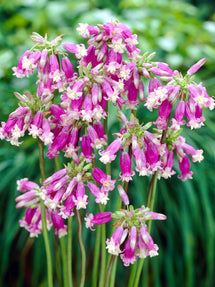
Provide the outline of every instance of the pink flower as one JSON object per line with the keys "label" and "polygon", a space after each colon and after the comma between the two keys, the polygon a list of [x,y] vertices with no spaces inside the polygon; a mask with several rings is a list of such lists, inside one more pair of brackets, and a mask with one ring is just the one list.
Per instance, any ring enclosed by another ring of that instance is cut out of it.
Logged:
{"label": "pink flower", "polygon": [[86,214],[86,218],[85,219],[86,223],[86,227],[91,229],[92,231],[93,226],[96,225],[104,224],[110,221],[111,219],[112,221],[112,217],[111,216],[112,212],[101,212],[103,213],[99,213],[95,215],[95,216],[91,213]]}
{"label": "pink flower", "polygon": [[57,211],[53,211],[55,212],[51,212],[51,216],[52,222],[55,228],[55,235],[58,235],[60,239],[63,235],[64,237],[67,233],[67,225],[64,225],[64,221],[62,217],[61,218],[61,214],[60,216]]}
{"label": "pink flower", "polygon": [[94,127],[90,126],[88,126],[87,129],[88,134],[91,141],[91,146],[94,148],[99,149],[103,146],[105,142],[104,143],[104,138],[100,138],[97,133]]}
{"label": "pink flower", "polygon": [[181,176],[178,178],[184,181],[188,179],[192,179],[192,175],[193,173],[194,172],[190,171],[190,163],[188,158],[185,154],[181,161],[179,159],[179,167],[181,172]]}
{"label": "pink flower", "polygon": [[26,76],[28,77],[31,74],[33,74],[34,70],[36,67],[37,62],[40,60],[41,52],[39,51],[31,52],[33,51],[26,51],[21,57],[18,63],[18,65],[17,67],[13,67],[12,70],[14,71],[14,75],[18,78],[22,78]]}
{"label": "pink flower", "polygon": [[[17,201],[16,208],[27,207],[37,206],[37,203],[38,205],[40,199],[39,194],[39,190],[34,189],[37,188],[39,188],[38,184],[37,187],[35,187],[30,190],[25,190],[28,192],[26,192],[21,195],[15,198],[16,203]],[[30,181],[29,183],[31,183]]]}
{"label": "pink flower", "polygon": [[174,155],[173,151],[169,151],[166,147],[165,152],[166,153],[162,156],[162,160],[163,166],[162,164],[162,169],[159,170],[159,176],[161,176],[166,179],[170,177],[176,173],[172,168],[174,163]]}
{"label": "pink flower", "polygon": [[62,58],[61,62],[61,66],[64,73],[66,77],[67,81],[71,81],[73,77],[73,68],[72,64],[69,59],[68,57],[63,57],[65,58]]}
{"label": "pink flower", "polygon": [[106,205],[108,200],[109,200],[107,192],[102,191],[99,187],[94,184],[90,182],[88,182],[87,186],[90,192],[96,197],[95,201],[97,202],[95,203],[100,203]]}
{"label": "pink flower", "polygon": [[130,236],[125,243],[123,252],[124,253],[120,254],[120,258],[122,259],[124,266],[129,266],[129,265],[134,263],[137,259],[137,256],[135,256],[136,246],[136,242],[135,240],[135,245],[133,248],[132,241],[131,236]]}
{"label": "pink flower", "polygon": [[65,219],[69,217],[70,216],[74,216],[73,208],[75,207],[74,196],[72,192],[67,198],[63,205],[60,205],[59,208],[60,211],[59,214],[60,215]]}
{"label": "pink flower", "polygon": [[119,172],[121,173],[119,174],[122,181],[130,182],[128,181],[132,180],[132,176],[134,176],[135,172],[133,171],[131,171],[131,159],[128,153],[126,152],[122,152],[120,159],[120,165],[122,172],[123,173]]}
{"label": "pink flower", "polygon": [[49,121],[45,118],[43,119],[42,130],[42,134],[39,136],[42,141],[43,141],[45,145],[49,145],[52,144],[54,136],[54,135],[51,131],[51,129]]}
{"label": "pink flower", "polygon": [[120,249],[120,245],[123,243],[122,240],[124,230],[123,229],[120,225],[114,232],[111,237],[111,238],[106,240],[106,245],[107,243],[106,249],[108,249],[108,253],[112,254],[117,256],[118,255],[122,252]]}
{"label": "pink flower", "polygon": [[95,157],[95,156],[92,152],[91,140],[89,136],[85,135],[83,135],[81,141],[81,147],[82,153],[81,151],[81,156],[84,156],[84,160],[87,162],[92,162]]}
{"label": "pink flower", "polygon": [[32,135],[33,138],[35,138],[41,135],[42,133],[43,116],[43,115],[42,111],[38,111],[34,117],[32,122],[29,128],[28,127],[29,135]]}
{"label": "pink flower", "polygon": [[142,225],[140,229],[140,233],[138,243],[139,252],[139,256],[142,258],[144,258],[147,256],[153,257],[154,256],[158,255],[158,246],[155,244],[154,243],[152,238],[148,232],[147,225]]}
{"label": "pink flower", "polygon": [[94,168],[92,172],[92,174],[96,182],[102,185],[101,190],[101,191],[106,192],[114,190],[115,186],[115,184],[116,180],[111,180],[111,176],[110,175],[106,175],[102,170],[98,168]]}
{"label": "pink flower", "polygon": [[105,164],[109,163],[107,162],[112,162],[116,157],[115,152],[116,154],[119,149],[120,149],[122,142],[123,141],[119,138],[118,138],[112,142],[108,147],[107,149],[103,151],[99,151],[100,157],[101,155],[100,161],[104,163]]}
{"label": "pink flower", "polygon": [[127,194],[121,185],[118,185],[118,189],[119,193],[121,199],[125,205],[129,205],[129,199]]}
{"label": "pink flower", "polygon": [[191,66],[187,72],[187,74],[191,75],[197,72],[201,67],[202,66],[204,65],[207,59],[206,58],[202,58],[202,59],[198,61],[198,62]]}
{"label": "pink flower", "polygon": [[78,210],[82,208],[86,209],[87,203],[88,205],[88,199],[87,201],[88,196],[85,193],[85,187],[83,182],[79,182],[77,185],[76,192],[76,196],[73,197],[74,203],[75,201],[76,209]]}
{"label": "pink flower", "polygon": [[60,179],[66,175],[66,168],[62,169],[56,172],[51,176],[46,179],[43,183],[43,185],[47,185],[59,180]]}
{"label": "pink flower", "polygon": [[64,148],[67,142],[69,136],[67,132],[62,131],[62,132],[57,135],[54,139],[52,143],[48,148],[49,152],[47,154],[48,158],[51,159],[54,157],[60,156],[57,153]]}
{"label": "pink flower", "polygon": [[77,58],[79,59],[87,55],[87,51],[86,50],[84,44],[77,45],[70,43],[63,43],[63,48],[69,52],[72,53],[74,53],[76,57]]}
{"label": "pink flower", "polygon": [[167,120],[170,115],[172,109],[172,105],[167,98],[166,100],[164,100],[160,106],[159,111],[159,116],[156,121],[157,122],[153,122],[156,126],[157,124],[158,129],[166,129],[167,127]]}

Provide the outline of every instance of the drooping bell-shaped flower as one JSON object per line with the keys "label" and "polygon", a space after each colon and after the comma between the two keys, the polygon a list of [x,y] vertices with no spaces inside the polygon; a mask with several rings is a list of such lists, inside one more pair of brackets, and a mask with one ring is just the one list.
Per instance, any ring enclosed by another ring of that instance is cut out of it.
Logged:
{"label": "drooping bell-shaped flower", "polygon": [[91,182],[88,182],[87,186],[90,192],[96,197],[95,201],[97,202],[95,203],[100,203],[106,205],[108,200],[109,200],[107,192],[103,192],[100,188]]}
{"label": "drooping bell-shaped flower", "polygon": [[120,159],[120,165],[122,173],[120,171],[120,174],[119,174],[122,181],[130,182],[128,181],[132,180],[132,176],[136,173],[133,171],[131,171],[131,159],[129,153],[125,152],[122,152]]}
{"label": "drooping bell-shaped flower", "polygon": [[87,213],[85,218],[86,224],[85,222],[86,227],[92,229],[90,230],[94,231],[93,226],[96,225],[104,224],[112,220],[112,218],[111,216],[112,212],[102,212],[95,215],[95,216],[91,213]]}
{"label": "drooping bell-shaped flower", "polygon": [[122,144],[122,140],[119,138],[118,138],[112,142],[108,147],[107,149],[103,151],[99,151],[99,153],[101,156],[100,161],[104,163],[105,164],[112,162],[116,157],[116,155],[115,155],[120,148]]}
{"label": "drooping bell-shaped flower", "polygon": [[102,170],[98,168],[94,168],[92,172],[93,177],[97,183],[102,184],[101,191],[106,192],[114,190],[115,186],[115,184],[116,180],[111,180],[111,176],[110,175],[106,175]]}
{"label": "drooping bell-shaped flower", "polygon": [[64,224],[64,221],[61,215],[56,211],[52,211],[51,214],[51,216],[52,222],[55,228],[55,235],[58,235],[60,239],[63,235],[64,237],[67,233],[67,225]]}
{"label": "drooping bell-shaped flower", "polygon": [[82,208],[86,209],[87,203],[88,205],[88,199],[87,201],[88,196],[85,193],[85,187],[83,182],[78,182],[76,190],[76,194],[73,199],[75,203],[77,211],[78,210]]}
{"label": "drooping bell-shaped flower", "polygon": [[33,120],[29,128],[28,129],[30,136],[31,134],[33,138],[37,138],[36,137],[41,135],[42,134],[42,130],[41,127],[42,129],[43,119],[43,115],[42,111],[38,111],[33,118]]}
{"label": "drooping bell-shaped flower", "polygon": [[129,199],[127,194],[124,189],[121,185],[118,185],[118,189],[120,197],[122,201],[125,205],[129,205]]}

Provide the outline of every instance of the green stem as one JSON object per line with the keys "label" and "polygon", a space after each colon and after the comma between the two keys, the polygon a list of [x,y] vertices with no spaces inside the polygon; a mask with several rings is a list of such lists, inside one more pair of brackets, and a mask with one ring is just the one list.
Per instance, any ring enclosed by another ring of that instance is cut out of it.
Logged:
{"label": "green stem", "polygon": [[[115,279],[116,275],[117,265],[118,257],[116,257],[113,268],[112,269],[110,276],[110,287],[114,287],[115,283]],[[117,202],[115,211],[116,210],[121,210],[119,209],[124,208],[124,204],[122,204],[122,201],[119,195]],[[123,184],[123,187],[126,193],[127,193],[128,185],[127,181],[126,183],[125,181]],[[110,260],[111,260],[112,256],[110,253],[109,256],[107,264],[109,264]],[[113,234],[115,228],[113,225],[111,229],[111,234]],[[106,267],[106,270],[108,270],[108,267]]]}
{"label": "green stem", "polygon": [[112,255],[110,260],[108,268],[105,279],[105,283],[104,287],[109,287],[109,283],[112,270],[115,262],[116,256],[114,255]]}
{"label": "green stem", "polygon": [[56,256],[55,254],[56,269],[55,267],[56,271],[57,281],[58,281],[59,287],[62,287],[61,271],[61,267],[60,252],[59,245],[58,236],[54,235],[54,240],[55,252]]}
{"label": "green stem", "polygon": [[[104,285],[105,278],[106,262],[106,228],[104,223],[102,226],[101,224],[101,259],[100,274],[99,287],[103,287]],[[104,212],[105,209],[106,208],[100,205],[99,204],[99,208],[100,212]]]}
{"label": "green stem", "polygon": [[101,227],[99,224],[96,229],[96,238],[95,242],[94,257],[93,263],[92,278],[92,287],[96,287],[97,286],[98,274],[99,257],[100,253],[100,249],[101,235]]}
{"label": "green stem", "polygon": [[55,162],[56,169],[57,171],[61,169],[61,167],[60,158],[58,157],[56,157],[54,158]]}
{"label": "green stem", "polygon": [[68,287],[67,271],[67,259],[66,252],[65,239],[66,238],[62,237],[58,240],[60,241],[61,253],[62,257],[63,269],[63,277],[64,287]]}
{"label": "green stem", "polygon": [[80,247],[81,253],[81,274],[79,287],[84,287],[86,274],[86,253],[84,244],[83,239],[83,235],[82,230],[83,230],[81,214],[80,210],[76,210],[77,221],[78,227],[78,239]]}
{"label": "green stem", "polygon": [[[104,119],[103,126],[104,130],[104,134],[106,134],[107,136],[107,144],[108,146],[108,116]],[[107,175],[111,175],[111,163],[107,163],[106,166],[106,173]],[[108,103],[107,101],[105,112],[106,111],[107,114],[108,112]]]}
{"label": "green stem", "polygon": [[[48,283],[48,287],[53,287],[53,281],[52,264],[52,260],[50,244],[49,240],[48,233],[47,225],[45,207],[44,202],[42,199],[40,202],[41,206],[41,210],[42,228],[44,241],[46,253],[47,263]],[[41,175],[42,183],[46,178],[45,168],[44,159],[44,152],[42,140],[38,139],[39,155],[39,163]]]}
{"label": "green stem", "polygon": [[[104,134],[107,134],[108,137],[108,116],[104,119],[103,126],[104,130]],[[107,115],[108,113],[108,102],[107,102],[105,112],[106,110]]]}
{"label": "green stem", "polygon": [[114,263],[111,274],[110,281],[110,287],[114,287],[115,285],[116,270],[117,268],[118,257],[117,257],[114,262]]}
{"label": "green stem", "polygon": [[[147,201],[147,205],[151,211],[153,210],[154,202],[155,201],[156,189],[157,183],[158,171],[156,171],[153,175],[150,182],[149,187]],[[140,258],[136,273],[135,277],[134,284],[130,286],[137,287],[138,287],[141,273],[143,267],[144,259],[145,258],[141,259]],[[151,230],[151,225],[152,221],[150,220],[148,224],[148,231],[150,234]]]}
{"label": "green stem", "polygon": [[72,222],[73,218],[71,215],[68,219],[68,223],[67,240],[67,281],[68,287],[72,287],[73,286],[72,279]]}
{"label": "green stem", "polygon": [[137,265],[137,262],[133,263],[135,264],[132,264],[130,276],[129,281],[128,287],[133,287],[133,283],[135,278]]}
{"label": "green stem", "polygon": [[[59,238],[61,250],[62,261],[63,267],[63,277],[64,287],[68,287],[68,277],[72,275],[72,268],[68,269],[67,265],[68,263],[67,254],[66,252],[65,239],[66,238],[63,237]],[[56,169],[57,171],[61,169],[61,165],[59,156],[54,158]],[[72,233],[70,229],[71,227],[69,223],[68,225],[68,232],[71,237],[71,235]],[[71,249],[69,254],[68,252],[68,257],[69,255],[71,259],[72,258]],[[72,278],[71,276],[70,282],[70,286],[72,286]],[[70,248],[72,248],[72,242],[70,245]],[[69,241],[71,242],[70,238]],[[71,270],[70,272],[68,271]]]}
{"label": "green stem", "polygon": [[46,177],[45,167],[44,154],[44,150],[43,143],[38,137],[38,141],[39,155],[39,163],[41,175],[42,182],[45,181]]}

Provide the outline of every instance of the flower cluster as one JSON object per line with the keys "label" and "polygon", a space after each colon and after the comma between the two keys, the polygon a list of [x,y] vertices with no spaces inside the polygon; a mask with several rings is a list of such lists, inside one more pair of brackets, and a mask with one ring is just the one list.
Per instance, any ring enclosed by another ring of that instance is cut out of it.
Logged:
{"label": "flower cluster", "polygon": [[[81,158],[82,161],[77,165],[73,162],[65,167],[65,168],[58,171],[44,181],[42,186],[43,194],[43,198],[45,201],[45,205],[52,210],[58,210],[60,215],[64,218],[67,218],[74,215],[73,210],[74,207],[79,210],[80,209],[86,209],[88,202],[88,196],[86,193],[86,187],[95,197],[95,202],[100,203],[106,205],[108,200],[108,192],[113,190],[115,187],[115,180],[111,180],[110,176],[105,174],[101,169],[97,168],[92,168],[92,164],[90,163],[85,164],[84,158]],[[101,188],[93,183],[94,180],[101,185]]]}
{"label": "flower cluster", "polygon": [[[23,194],[17,197],[16,200],[17,203],[16,208],[27,207],[25,215],[19,222],[20,226],[25,228],[30,234],[30,237],[35,237],[42,233],[42,227],[41,212],[40,201],[43,196],[42,188],[40,188],[37,184],[33,182],[28,180],[27,177],[17,181],[17,189]],[[55,229],[55,234],[59,236],[59,237],[63,236],[67,234],[67,225],[64,224],[64,220],[57,212],[49,210],[51,209],[46,209],[46,213],[47,229],[50,230],[53,225]]]}
{"label": "flower cluster", "polygon": [[[118,189],[120,197],[127,208],[113,213],[108,211],[95,215],[87,213],[86,226],[93,230],[94,224],[104,224],[114,218],[118,220],[114,225],[116,229],[111,238],[106,240],[108,252],[120,256],[126,266],[141,258],[158,255],[158,247],[154,242],[148,231],[146,220],[166,219],[165,215],[153,212],[144,206],[135,210],[129,203],[129,193],[127,194],[120,183],[125,187],[137,172],[141,176],[150,176],[156,173],[158,178],[168,178],[175,174],[174,164],[177,160],[181,172],[180,179],[185,180],[191,178],[193,173],[190,169],[190,157],[193,162],[202,161],[204,151],[196,149],[187,143],[183,136],[182,125],[193,129],[203,127],[205,119],[202,112],[204,108],[214,109],[214,99],[210,97],[202,83],[194,82],[194,75],[206,61],[205,57],[192,66],[184,76],[178,71],[173,71],[166,63],[154,61],[155,53],[142,53],[137,47],[137,37],[123,24],[114,21],[93,27],[85,23],[79,24],[78,31],[84,38],[88,38],[87,47],[83,44],[63,43],[61,47],[68,52],[60,50],[62,35],[50,41],[36,33],[32,34],[33,47],[22,55],[17,66],[13,68],[14,75],[19,78],[28,77],[34,74],[36,78],[36,94],[28,92],[22,95],[16,91],[15,95],[19,101],[19,106],[0,127],[0,138],[5,139],[13,145],[21,145],[20,139],[27,133],[47,146],[47,157],[51,159],[57,157],[62,153],[64,157],[64,167],[57,171],[42,182],[41,186],[22,178],[18,183],[18,190],[24,194],[17,197],[17,208],[26,207],[26,214],[19,224],[28,230],[31,236],[37,236],[42,230],[40,201],[44,202],[46,209],[46,218],[48,230],[54,225],[56,234],[60,236],[65,235],[67,230],[66,219],[74,214],[74,210],[88,209],[89,196],[88,191],[93,195],[96,203],[106,205],[109,199],[109,190],[114,192],[116,181],[119,181]],[[108,144],[107,120],[110,116],[107,109],[111,103],[118,109],[117,118],[121,127],[115,134],[116,138]],[[137,107],[150,111],[159,110],[154,122],[141,123],[136,116]],[[116,179],[103,171],[103,165],[108,165],[120,155],[120,171]],[[70,58],[77,60],[77,67],[73,68]]]}
{"label": "flower cluster", "polygon": [[129,205],[127,209],[122,209],[114,213],[106,212],[100,213],[95,215],[91,214],[87,214],[86,221],[86,227],[91,228],[92,230],[93,226],[97,224],[103,224],[108,222],[112,220],[113,218],[118,220],[113,224],[116,228],[112,235],[110,239],[107,239],[106,243],[106,247],[109,253],[117,256],[119,255],[122,260],[124,265],[127,266],[134,263],[137,259],[137,257],[144,258],[148,256],[152,257],[158,255],[158,246],[154,243],[152,238],[149,233],[146,223],[147,220],[165,220],[166,216],[162,214],[150,211],[144,206],[138,209],[134,210],[133,206]]}

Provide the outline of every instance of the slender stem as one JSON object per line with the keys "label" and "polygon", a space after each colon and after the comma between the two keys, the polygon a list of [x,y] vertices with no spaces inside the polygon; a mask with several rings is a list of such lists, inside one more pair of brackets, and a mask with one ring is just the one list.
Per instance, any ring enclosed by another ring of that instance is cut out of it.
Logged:
{"label": "slender stem", "polygon": [[76,210],[77,221],[78,227],[78,239],[80,247],[81,253],[81,274],[79,287],[84,287],[86,274],[86,253],[84,244],[83,239],[83,235],[82,230],[83,230],[81,214],[80,210]]}
{"label": "slender stem", "polygon": [[73,286],[72,279],[72,222],[73,218],[71,215],[68,219],[68,223],[67,240],[67,273],[68,287],[72,287]]}
{"label": "slender stem", "polygon": [[113,267],[116,257],[115,255],[112,255],[110,260],[108,268],[105,279],[105,283],[104,287],[109,287],[109,283],[111,274]]}
{"label": "slender stem", "polygon": [[92,279],[92,287],[96,287],[97,286],[98,274],[99,257],[100,253],[100,249],[101,235],[101,227],[99,224],[96,229],[96,236],[95,245],[93,262]]}
{"label": "slender stem", "polygon": [[39,155],[39,163],[41,175],[42,182],[45,181],[46,177],[45,167],[44,154],[44,150],[43,143],[38,137],[38,141]]}
{"label": "slender stem", "polygon": [[[46,253],[47,263],[48,282],[48,286],[51,287],[53,287],[53,281],[52,264],[52,260],[50,244],[49,240],[47,227],[46,214],[44,202],[42,199],[40,202],[41,206],[41,210],[42,228],[44,241]],[[42,182],[44,181],[46,177],[44,159],[44,152],[42,140],[38,139],[39,155],[39,163],[41,175]]]}
{"label": "slender stem", "polygon": [[68,287],[67,271],[67,259],[66,252],[65,239],[66,238],[62,237],[60,238],[59,238],[61,250],[62,259],[63,267],[63,279],[64,285],[62,286],[67,287]]}
{"label": "slender stem", "polygon": [[[108,137],[108,116],[104,119],[103,126],[104,130],[104,134],[107,134]],[[107,115],[108,113],[108,102],[107,102],[105,112],[106,110]]]}
{"label": "slender stem", "polygon": [[54,158],[55,162],[56,170],[60,170],[61,168],[60,158],[58,157],[56,157]]}
{"label": "slender stem", "polygon": [[118,257],[115,258],[117,259],[115,259],[111,274],[110,281],[110,287],[114,287],[115,285],[116,270],[117,268]]}
{"label": "slender stem", "polygon": [[[104,119],[103,126],[104,130],[104,134],[106,134],[107,136],[107,144],[108,146],[108,116]],[[107,163],[106,166],[106,174],[111,175],[111,163]],[[107,114],[108,112],[108,103],[107,101],[105,112],[106,111]]]}
{"label": "slender stem", "polygon": [[[103,287],[104,285],[105,278],[106,262],[106,227],[104,223],[102,226],[101,224],[101,259],[100,274],[99,287]],[[99,208],[100,212],[104,212],[105,209],[106,208],[101,205],[99,205]]]}
{"label": "slender stem", "polygon": [[[153,175],[151,181],[152,181],[152,185],[148,193],[147,203],[146,206],[148,206],[152,212],[154,205],[156,192],[157,182],[158,175],[158,171],[156,171]],[[151,230],[151,226],[152,220],[150,220],[148,224],[148,231],[150,234]]]}
{"label": "slender stem", "polygon": [[[72,259],[71,249],[70,250],[70,254],[68,251],[68,255],[66,252],[65,238],[64,237],[60,237],[59,239],[60,243],[61,252],[63,268],[63,277],[64,287],[68,287],[68,279],[69,275],[71,277],[70,282],[71,285],[69,286],[72,286],[72,268],[68,269],[68,260],[67,255]],[[55,166],[57,171],[61,169],[61,165],[59,156],[54,158],[55,164]],[[71,235],[72,233],[70,229],[71,229],[71,224],[68,223],[68,232],[71,237]],[[72,242],[69,247],[72,248]],[[69,237],[69,241],[71,241],[70,239]],[[68,271],[71,270],[70,272]]]}
{"label": "slender stem", "polygon": [[[106,240],[106,229],[105,225],[101,225],[100,229],[101,237],[100,241],[101,245],[101,259],[100,274],[99,283],[99,287],[103,287],[104,285],[105,278],[106,262],[106,244],[105,246]],[[104,132],[107,136],[107,145],[108,143],[108,115],[104,120],[103,124]],[[106,174],[111,175],[111,165],[112,164],[108,163],[106,165]],[[99,205],[99,210],[100,212],[104,212],[105,211],[105,207],[101,205]],[[108,103],[107,101],[106,108],[106,113],[108,113]]]}
{"label": "slender stem", "polygon": [[128,287],[133,287],[133,283],[135,278],[137,265],[137,262],[133,263],[135,264],[132,264],[130,276],[129,281]]}
{"label": "slender stem", "polygon": [[54,235],[54,240],[55,252],[56,256],[55,254],[56,269],[55,267],[56,271],[57,281],[58,281],[59,287],[62,287],[61,269],[60,251],[59,246],[58,236]]}

